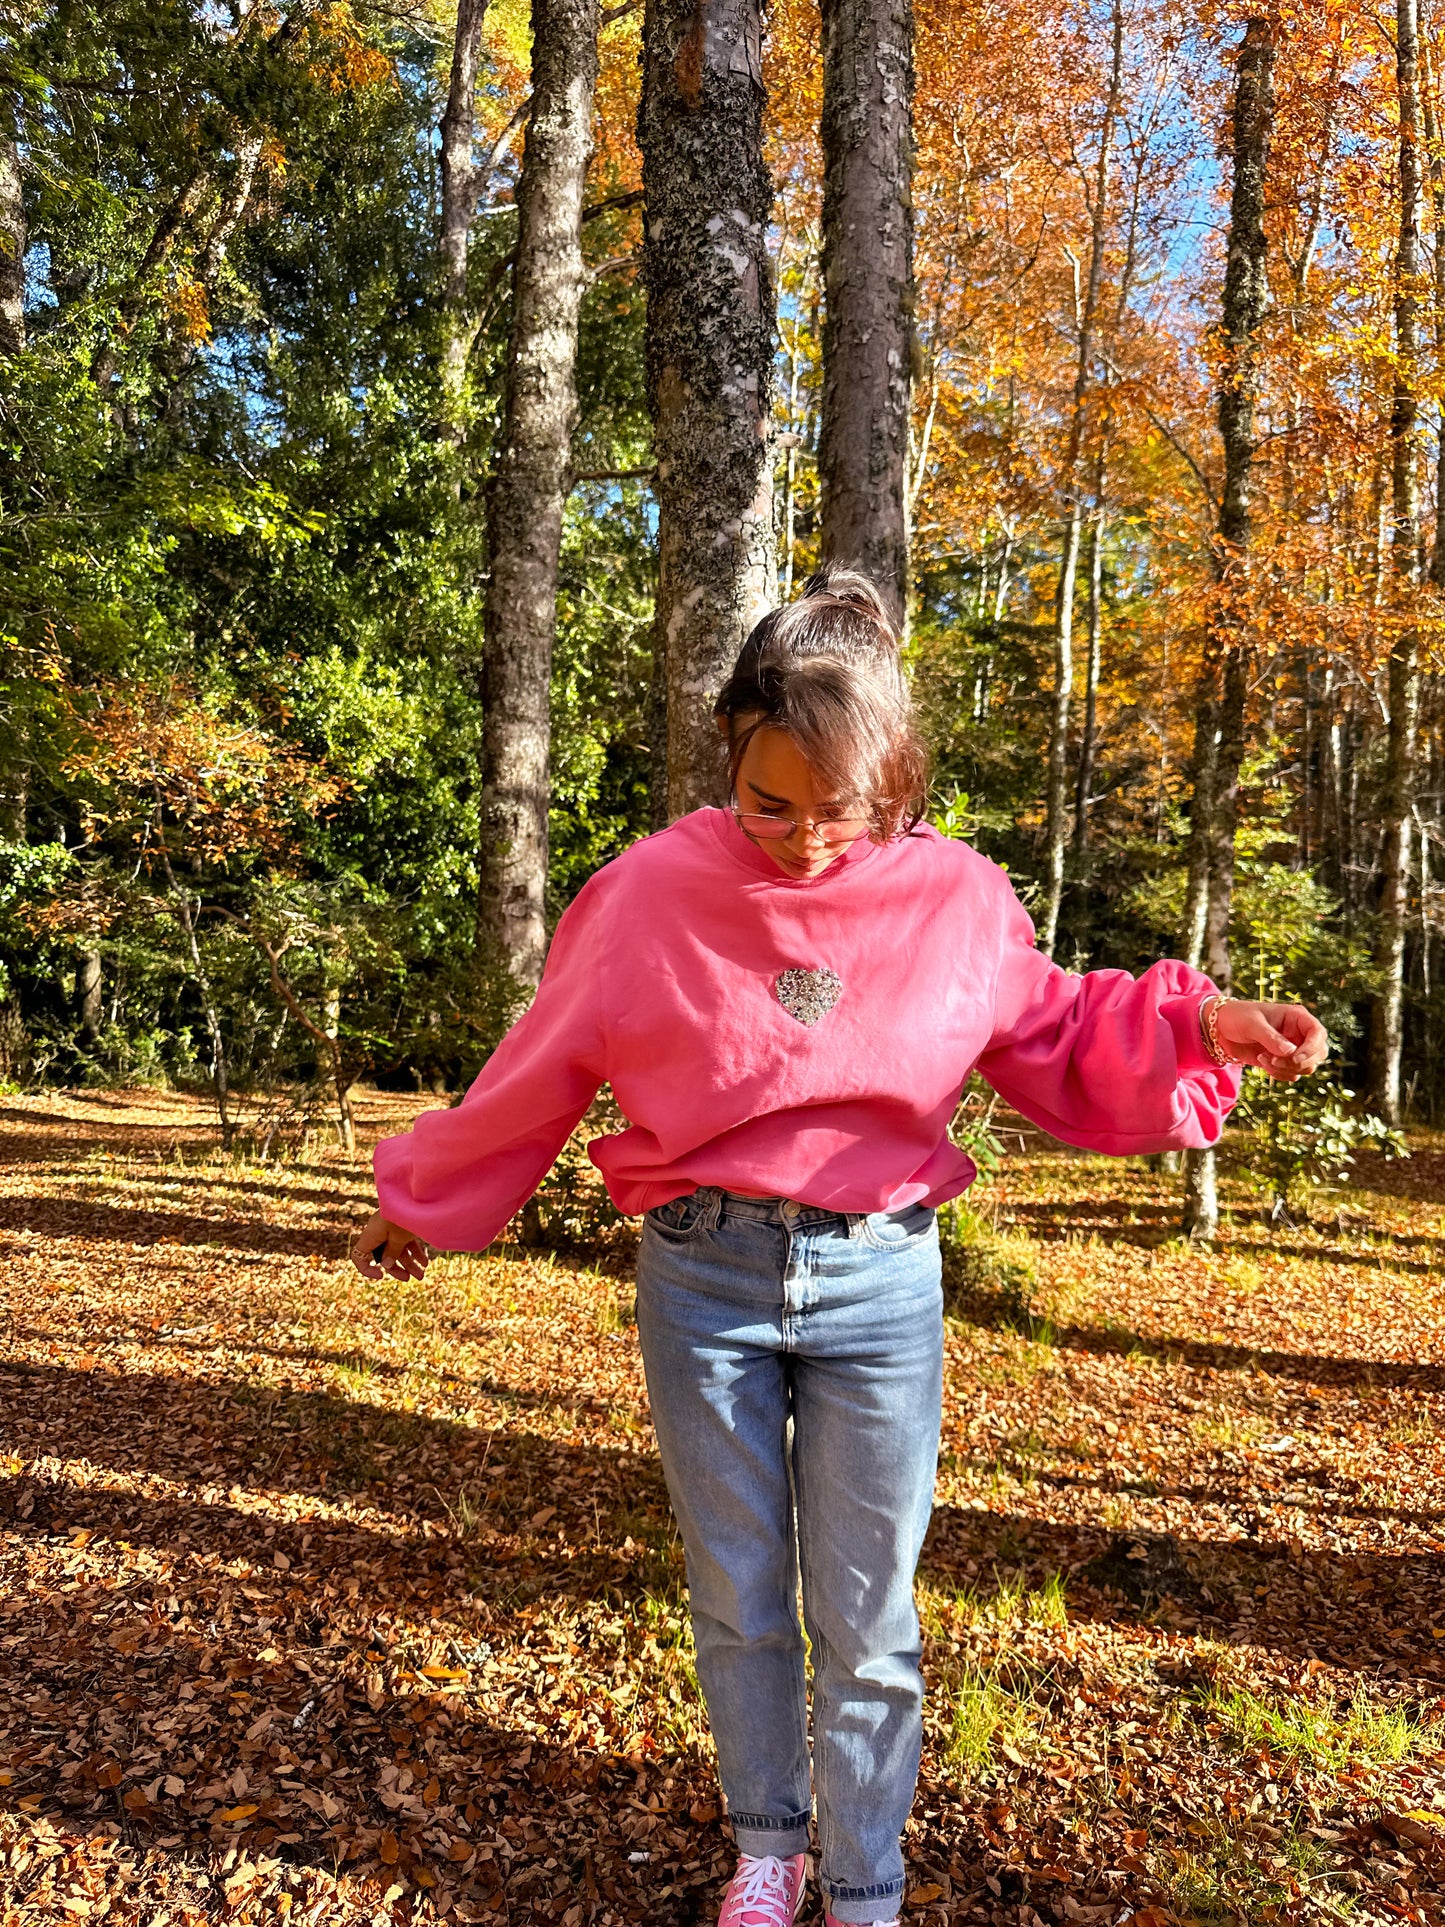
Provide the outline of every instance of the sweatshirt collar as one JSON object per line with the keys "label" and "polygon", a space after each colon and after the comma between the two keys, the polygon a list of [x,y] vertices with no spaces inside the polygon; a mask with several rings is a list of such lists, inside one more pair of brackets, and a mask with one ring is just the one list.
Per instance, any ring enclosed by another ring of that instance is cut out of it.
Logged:
{"label": "sweatshirt collar", "polygon": [[815,890],[854,872],[874,858],[882,847],[865,835],[849,846],[818,875],[811,877],[790,877],[775,864],[771,857],[739,828],[730,810],[711,807],[698,813],[707,819],[724,852],[732,861],[751,874],[785,890]]}

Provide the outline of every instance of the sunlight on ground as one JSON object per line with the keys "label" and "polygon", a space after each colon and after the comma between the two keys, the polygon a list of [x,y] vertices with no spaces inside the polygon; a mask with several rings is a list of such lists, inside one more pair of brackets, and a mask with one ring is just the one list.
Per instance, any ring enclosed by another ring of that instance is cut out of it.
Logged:
{"label": "sunlight on ground", "polygon": [[[631,1315],[630,1232],[614,1227],[590,1254],[522,1251],[437,1260],[423,1285],[364,1282],[344,1256],[369,1202],[366,1162],[323,1142],[280,1164],[219,1159],[203,1109],[174,1095],[89,1092],[0,1101],[4,1148],[0,1392],[0,1922],[424,1919],[581,1924],[706,1921],[730,1859],[692,1667],[682,1561],[653,1447]],[[1445,1875],[1445,1140],[1420,1138],[1416,1156],[1318,1204],[1313,1225],[1272,1232],[1242,1189],[1216,1250],[1194,1251],[1176,1237],[1171,1179],[1036,1142],[973,1201],[997,1246],[951,1271],[948,1384],[937,1510],[919,1581],[930,1691],[925,1768],[910,1838],[910,1920],[1005,1922],[1439,1921]],[[362,1095],[365,1137],[404,1126],[421,1101]]]}

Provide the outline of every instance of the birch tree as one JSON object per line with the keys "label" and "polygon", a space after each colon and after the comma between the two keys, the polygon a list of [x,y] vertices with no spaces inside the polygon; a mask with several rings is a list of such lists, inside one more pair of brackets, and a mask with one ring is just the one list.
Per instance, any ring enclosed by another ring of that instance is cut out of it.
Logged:
{"label": "birch tree", "polygon": [[442,270],[443,330],[441,357],[441,377],[444,439],[456,445],[462,439],[463,390],[473,321],[468,286],[469,243],[476,198],[473,152],[475,124],[476,79],[488,0],[458,0],[447,102],[440,125],[440,163],[442,198],[440,246]]}
{"label": "birch tree", "polygon": [[[1203,914],[1187,933],[1194,945],[1204,944],[1206,967],[1220,989],[1228,991],[1231,980],[1228,932],[1232,903],[1239,772],[1242,761],[1250,652],[1243,603],[1251,543],[1255,418],[1260,389],[1258,338],[1268,306],[1268,250],[1264,219],[1266,179],[1274,119],[1273,71],[1276,51],[1273,29],[1265,19],[1251,19],[1237,57],[1233,123],[1233,178],[1221,328],[1223,357],[1216,411],[1224,471],[1214,555],[1215,591],[1196,738],[1191,852],[1205,879]],[[1213,1236],[1218,1216],[1214,1151],[1186,1155],[1184,1227],[1195,1237]]]}
{"label": "birch tree", "polygon": [[1068,840],[1068,753],[1074,674],[1073,625],[1076,579],[1084,514],[1081,467],[1087,425],[1096,331],[1105,262],[1112,149],[1123,86],[1124,28],[1122,0],[1113,0],[1110,75],[1092,181],[1089,262],[1082,289],[1076,280],[1077,353],[1064,475],[1066,517],[1055,601],[1053,632],[1054,676],[1046,781],[1045,892],[1038,939],[1041,950],[1051,955],[1055,946],[1064,885],[1065,856]]}
{"label": "birch tree", "polygon": [[1396,29],[1399,215],[1393,308],[1395,367],[1390,425],[1391,567],[1395,591],[1394,632],[1386,673],[1388,721],[1382,814],[1384,847],[1374,960],[1380,983],[1371,1014],[1369,1046],[1369,1090],[1376,1109],[1393,1125],[1401,1123],[1401,1061],[1404,1025],[1405,960],[1414,836],[1416,737],[1419,713],[1418,639],[1411,602],[1420,580],[1420,501],[1418,400],[1421,269],[1420,234],[1424,162],[1420,104],[1418,0],[1397,0]]}

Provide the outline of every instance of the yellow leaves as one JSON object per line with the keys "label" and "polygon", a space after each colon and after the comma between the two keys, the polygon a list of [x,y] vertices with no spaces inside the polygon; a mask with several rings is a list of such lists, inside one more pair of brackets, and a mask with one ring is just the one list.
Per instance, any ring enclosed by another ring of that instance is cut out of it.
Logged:
{"label": "yellow leaves", "polygon": [[257,1803],[246,1803],[227,1808],[215,1817],[221,1824],[243,1824],[258,1812],[259,1808]]}
{"label": "yellow leaves", "polygon": [[365,37],[356,20],[350,0],[336,0],[320,12],[313,24],[312,34],[315,50],[307,65],[310,76],[334,93],[359,92],[393,78],[392,64],[388,57]]}
{"label": "yellow leaves", "polygon": [[185,337],[194,344],[210,339],[211,331],[207,291],[203,282],[184,272],[178,272],[165,287],[163,297],[168,312],[178,322]]}

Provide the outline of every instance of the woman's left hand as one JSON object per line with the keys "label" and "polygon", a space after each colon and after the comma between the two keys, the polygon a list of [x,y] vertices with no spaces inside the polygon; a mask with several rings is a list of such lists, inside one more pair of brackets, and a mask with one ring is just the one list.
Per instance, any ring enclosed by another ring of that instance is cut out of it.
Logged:
{"label": "woman's left hand", "polygon": [[1277,1081],[1293,1081],[1317,1069],[1329,1052],[1329,1035],[1316,1017],[1300,1005],[1231,999],[1219,1005],[1215,1032],[1222,1047],[1242,1064],[1258,1068]]}

